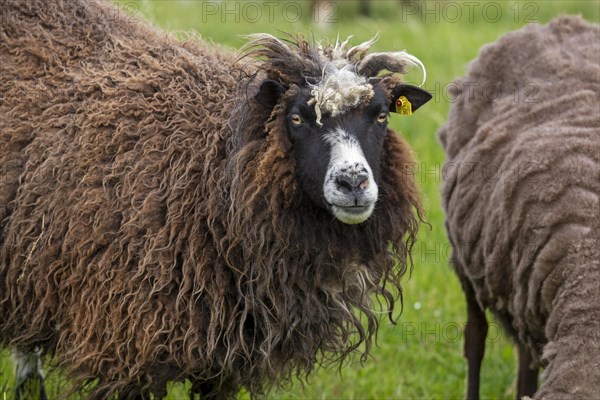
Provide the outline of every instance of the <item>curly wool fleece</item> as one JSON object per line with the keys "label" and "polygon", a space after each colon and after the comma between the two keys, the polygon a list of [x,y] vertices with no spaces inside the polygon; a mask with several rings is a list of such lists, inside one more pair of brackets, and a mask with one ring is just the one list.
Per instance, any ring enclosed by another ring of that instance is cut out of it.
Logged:
{"label": "curly wool fleece", "polygon": [[543,382],[535,397],[546,399],[578,398],[587,399],[597,398],[600,379],[600,115],[600,28],[577,17],[561,17],[544,26],[533,24],[484,47],[464,78],[458,79],[448,123],[438,133],[447,155],[445,170],[449,173],[443,187],[443,202],[447,217],[446,225],[453,248],[454,267],[462,282],[472,287],[480,307],[491,309],[511,330],[532,361],[531,367],[544,366]]}
{"label": "curly wool fleece", "polygon": [[[168,381],[189,379],[194,391],[220,398],[232,398],[244,386],[253,396],[293,378],[303,379],[317,366],[357,351],[367,358],[383,311],[390,314],[402,293],[400,280],[410,264],[408,257],[417,232],[421,207],[413,176],[404,172],[414,162],[409,145],[389,128],[385,136],[381,160],[380,200],[371,218],[356,227],[333,221],[327,211],[315,207],[298,185],[292,144],[285,126],[286,101],[310,75],[316,83],[323,73],[314,44],[297,38],[283,42],[272,37],[252,43],[243,58],[255,61],[245,69],[236,64],[236,54],[195,39],[182,41],[114,11],[110,3],[79,0],[4,0],[0,9],[0,169],[0,344],[26,349],[38,343],[67,374],[74,389],[88,388],[85,398],[95,399],[165,396]],[[278,105],[268,110],[254,100],[255,87],[263,77],[273,77],[290,88]],[[373,293],[380,294],[382,311],[373,301]],[[386,62],[368,66],[373,73]]]}

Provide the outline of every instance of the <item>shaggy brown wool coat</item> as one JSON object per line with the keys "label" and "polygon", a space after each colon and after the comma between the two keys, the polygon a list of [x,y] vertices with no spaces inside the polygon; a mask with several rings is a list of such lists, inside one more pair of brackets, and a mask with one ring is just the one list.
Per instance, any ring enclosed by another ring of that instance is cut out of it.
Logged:
{"label": "shaggy brown wool coat", "polygon": [[562,17],[545,26],[532,25],[504,37],[483,49],[466,76],[456,82],[455,100],[447,123],[438,133],[447,154],[443,200],[447,216],[447,230],[454,249],[454,267],[467,289],[472,288],[481,307],[493,310],[509,327],[532,360],[530,367],[545,366],[542,383],[536,398],[597,398],[600,385],[600,29],[574,17]]}
{"label": "shaggy brown wool coat", "polygon": [[[298,71],[282,69],[275,50],[262,52],[265,62],[236,67],[233,54],[195,39],[181,42],[105,5],[78,0],[5,0],[0,9],[0,167],[0,343],[26,349],[39,343],[72,378],[76,389],[96,378],[88,394],[91,398],[126,397],[142,392],[164,395],[166,381],[190,379],[197,391],[217,390],[220,396],[232,396],[243,386],[254,395],[283,380],[308,374],[316,363],[338,359],[362,344],[366,355],[379,321],[371,293],[382,295],[384,310],[391,312],[400,293],[400,278],[406,269],[406,254],[416,235],[420,205],[411,175],[402,173],[413,160],[406,143],[390,130],[385,140],[379,201],[375,212],[363,225],[344,225],[310,202],[294,178],[295,167],[291,144],[284,127],[285,100],[270,114],[251,100],[260,76],[279,77],[289,83],[288,99],[296,91],[312,48],[303,40],[291,45],[299,56]],[[258,72],[257,80],[245,79]]]}

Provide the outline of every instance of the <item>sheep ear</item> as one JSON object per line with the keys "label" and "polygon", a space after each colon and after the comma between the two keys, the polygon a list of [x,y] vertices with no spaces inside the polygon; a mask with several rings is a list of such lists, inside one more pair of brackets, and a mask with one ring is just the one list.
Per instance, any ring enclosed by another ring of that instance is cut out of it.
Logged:
{"label": "sheep ear", "polygon": [[255,96],[256,101],[264,107],[269,109],[273,108],[279,99],[281,95],[285,92],[286,88],[278,82],[274,80],[265,80],[260,86],[259,90]]}
{"label": "sheep ear", "polygon": [[410,115],[432,98],[432,95],[428,92],[418,87],[402,83],[395,86],[391,94],[390,110],[399,114]]}

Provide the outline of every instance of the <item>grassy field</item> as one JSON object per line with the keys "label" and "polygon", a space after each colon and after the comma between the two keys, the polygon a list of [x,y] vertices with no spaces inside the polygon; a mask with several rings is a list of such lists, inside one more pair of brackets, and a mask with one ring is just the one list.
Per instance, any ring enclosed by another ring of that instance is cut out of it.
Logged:
{"label": "grassy field", "polygon": [[[462,398],[464,389],[466,367],[462,357],[462,330],[466,316],[464,299],[458,282],[448,264],[450,251],[444,230],[444,219],[439,196],[444,156],[435,133],[444,122],[450,106],[446,88],[451,81],[464,73],[469,61],[476,57],[481,46],[530,22],[546,22],[563,13],[579,14],[591,21],[599,22],[600,1],[516,1],[478,2],[429,1],[420,5],[420,11],[414,4],[395,1],[371,1],[372,17],[368,18],[357,16],[357,3],[345,2],[325,9],[323,17],[331,22],[328,26],[316,25],[308,9],[308,1],[286,2],[206,2],[190,0],[157,0],[125,1],[119,2],[120,12],[149,19],[166,30],[185,32],[195,30],[207,39],[237,49],[245,42],[239,35],[255,32],[299,32],[319,38],[354,35],[353,43],[361,42],[381,33],[374,50],[406,50],[420,58],[427,68],[428,80],[424,87],[434,93],[434,100],[411,117],[391,116],[391,125],[413,145],[418,161],[415,175],[422,191],[430,229],[423,225],[414,255],[414,270],[411,277],[406,276],[404,285],[405,307],[395,326],[383,320],[378,339],[379,345],[366,363],[348,363],[340,372],[336,369],[319,369],[305,386],[296,381],[288,388],[272,392],[269,399],[403,399]],[[513,398],[515,370],[512,345],[495,324],[490,330],[482,374],[482,397],[487,398]],[[0,399],[9,398],[13,379],[8,352],[0,353]],[[168,396],[172,399],[186,398],[187,393],[184,385],[175,385]],[[420,76],[409,74],[408,79],[420,83]]]}

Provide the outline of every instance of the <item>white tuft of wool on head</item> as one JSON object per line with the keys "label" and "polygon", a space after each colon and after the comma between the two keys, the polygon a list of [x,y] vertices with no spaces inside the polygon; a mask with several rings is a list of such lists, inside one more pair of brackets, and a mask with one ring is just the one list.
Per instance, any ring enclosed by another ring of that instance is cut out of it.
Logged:
{"label": "white tuft of wool on head", "polygon": [[319,84],[314,86],[311,92],[312,99],[307,103],[310,105],[315,104],[316,121],[318,125],[322,125],[321,120],[322,114],[327,113],[334,117],[351,109],[356,107],[361,103],[370,101],[374,94],[372,85],[368,83],[366,78],[359,75],[354,72],[352,66],[348,65],[340,69],[333,67],[334,71],[326,75]]}

